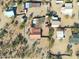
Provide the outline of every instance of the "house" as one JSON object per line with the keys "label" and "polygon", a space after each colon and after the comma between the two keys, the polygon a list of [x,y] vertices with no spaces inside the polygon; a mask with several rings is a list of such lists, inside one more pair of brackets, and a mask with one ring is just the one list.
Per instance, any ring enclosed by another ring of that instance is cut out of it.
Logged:
{"label": "house", "polygon": [[56,2],[56,4],[60,4],[64,2],[63,0],[55,0]]}
{"label": "house", "polygon": [[[40,7],[42,2],[42,0],[32,0],[24,2],[24,9],[27,9],[33,7]],[[50,1],[45,1],[45,3],[50,3]]]}
{"label": "house", "polygon": [[12,5],[7,8],[5,8],[7,9],[3,11],[5,12],[3,12],[5,16],[9,17],[16,16],[17,12],[16,13],[17,9],[17,3],[16,3]]}
{"label": "house", "polygon": [[41,6],[41,2],[37,1],[26,1],[28,2],[24,2],[24,8],[25,14],[27,12],[29,8],[34,7],[40,7]]}
{"label": "house", "polygon": [[41,29],[39,28],[35,28],[31,27],[30,30],[30,39],[35,40],[42,38],[41,37]]}
{"label": "house", "polygon": [[61,18],[58,16],[56,11],[51,11],[46,14],[47,15],[50,17],[51,17],[51,22],[50,20],[51,24],[51,27],[59,27],[60,25]]}
{"label": "house", "polygon": [[72,16],[73,14],[73,7],[72,3],[65,3],[65,5],[63,5],[61,9],[61,13],[64,15]]}
{"label": "house", "polygon": [[71,37],[70,38],[69,42],[75,44],[79,44],[79,33],[73,33]]}
{"label": "house", "polygon": [[60,18],[56,15],[57,16],[54,15],[50,18],[52,19],[51,22],[51,27],[59,27],[60,23]]}
{"label": "house", "polygon": [[15,16],[14,11],[12,10],[6,10],[3,12],[5,16],[10,17]]}
{"label": "house", "polygon": [[37,1],[26,1],[28,2],[24,2],[24,9],[27,9],[33,7],[40,7],[41,6],[41,2]]}

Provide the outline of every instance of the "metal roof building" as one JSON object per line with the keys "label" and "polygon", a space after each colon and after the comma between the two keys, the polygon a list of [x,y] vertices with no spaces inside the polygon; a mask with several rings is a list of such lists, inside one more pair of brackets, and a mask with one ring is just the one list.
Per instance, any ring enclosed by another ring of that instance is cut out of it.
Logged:
{"label": "metal roof building", "polygon": [[74,33],[70,39],[69,43],[70,42],[71,43],[78,44],[79,42],[79,33]]}

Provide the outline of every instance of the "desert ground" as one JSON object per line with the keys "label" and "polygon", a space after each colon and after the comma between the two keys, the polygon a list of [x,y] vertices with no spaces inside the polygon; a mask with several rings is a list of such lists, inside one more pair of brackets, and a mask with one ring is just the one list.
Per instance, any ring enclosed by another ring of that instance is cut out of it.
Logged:
{"label": "desert ground", "polygon": [[[73,0],[73,5],[74,9],[73,7],[73,13],[75,13],[75,17],[71,18],[70,16],[70,18],[66,18],[66,17],[62,15],[60,11],[61,11],[61,6],[63,5],[59,4],[57,4],[56,5],[55,0],[53,0],[51,1],[52,5],[51,10],[55,10],[57,13],[61,18],[61,26],[69,25],[73,25],[75,23],[73,22],[78,22],[79,23],[78,15],[79,7],[78,9],[79,5],[78,7],[77,4],[76,0]],[[54,53],[57,53],[59,50],[61,53],[65,53],[67,48],[67,46],[69,42],[69,36],[73,35],[71,33],[71,29],[66,29],[65,34],[65,39],[62,40],[62,41],[55,39],[55,43],[54,44],[50,50]],[[46,6],[42,6],[39,8],[40,7],[36,8],[30,8],[26,15],[29,16],[30,13],[34,12],[34,15],[41,15],[45,14],[47,10],[46,11]],[[2,9],[3,9],[0,5],[0,28],[6,27],[5,26],[6,23],[10,23],[12,20],[9,18],[3,15]],[[76,57],[75,53],[77,50],[78,48],[79,50],[79,46],[72,45],[74,46],[72,48],[73,52],[72,56],[63,56],[62,59],[77,59],[77,55]],[[46,38],[43,38],[39,41],[41,42],[39,46],[38,44],[39,47],[43,47],[45,51],[46,47],[47,47],[48,47],[49,44]],[[10,26],[11,28],[11,30],[15,30],[15,33],[13,35],[15,38],[16,34],[17,34],[21,32],[24,33],[23,30],[20,30],[19,27],[15,27],[15,28],[11,26],[13,25]],[[48,28],[44,27],[44,24],[42,25],[44,30],[46,31],[43,32],[43,34],[47,34],[47,31],[48,33]],[[42,58],[39,54],[39,57],[29,58],[27,59],[41,59]],[[30,27],[30,24],[28,24],[32,21],[27,21],[26,27],[27,26],[26,28]],[[9,36],[10,36],[9,34],[8,37],[6,35],[5,39],[6,37],[6,40],[11,38]],[[56,31],[54,32],[55,34],[54,35],[56,36]],[[46,52],[48,49],[49,48],[47,48]],[[17,17],[16,21],[18,19]],[[46,30],[44,29],[47,29],[47,30]],[[26,35],[27,37],[27,34]]]}

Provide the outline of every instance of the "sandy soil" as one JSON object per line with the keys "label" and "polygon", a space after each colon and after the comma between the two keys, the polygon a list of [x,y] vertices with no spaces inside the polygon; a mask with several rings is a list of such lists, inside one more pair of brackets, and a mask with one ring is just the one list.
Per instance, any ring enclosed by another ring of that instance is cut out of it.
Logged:
{"label": "sandy soil", "polygon": [[2,11],[2,7],[0,5],[0,28],[3,28],[7,22],[8,24],[11,20],[11,19],[4,16]]}
{"label": "sandy soil", "polygon": [[[58,14],[61,18],[61,26],[69,25],[73,25],[75,21],[76,22],[79,22],[77,13],[78,11],[78,7],[76,3],[76,0],[73,0],[73,4],[74,8],[73,9],[73,13],[75,13],[76,14],[74,18],[69,18],[71,17],[67,18],[66,19],[63,15],[62,16],[60,11],[61,9],[61,3],[60,5],[56,5],[54,0],[52,0],[52,8],[56,11],[57,11]],[[64,40],[60,41],[55,39],[56,40],[54,44],[54,45],[51,50],[53,51],[51,52],[57,53],[59,50],[62,54],[63,53],[67,50],[66,49],[69,39],[70,34],[71,36],[71,30],[70,29],[66,29],[66,33],[65,34],[66,36]],[[68,57],[69,56],[63,56],[63,59],[77,59],[76,55],[75,54],[76,48],[78,47],[74,46],[73,47],[73,52],[72,56]]]}
{"label": "sandy soil", "polygon": [[[61,14],[60,9],[61,11],[61,5],[59,5],[55,4],[55,0],[52,0],[52,8],[50,9],[57,11],[58,15],[60,16],[62,21],[61,20],[61,24],[62,26],[69,25],[73,25],[74,22],[79,22],[77,15],[77,13],[78,9],[79,9],[77,5],[76,7],[77,3],[76,5],[76,0],[72,0],[74,1],[73,5],[74,4],[73,12],[76,13],[76,15],[74,16],[77,16],[72,19],[73,18],[66,18],[62,15]],[[65,33],[66,36],[64,40],[60,41],[55,39],[55,41],[54,45],[51,49],[52,52],[57,53],[59,50],[62,54],[63,53],[66,51],[66,47],[68,43],[69,39],[69,37],[71,34],[71,30],[69,29],[67,29]],[[46,13],[46,8],[47,7],[43,8],[43,6],[39,8],[32,8],[28,11],[27,15],[28,17],[31,12],[35,12],[35,15],[40,15],[41,14],[42,15]],[[11,21],[11,19],[4,16],[2,12],[2,8],[0,6],[0,17],[1,19],[0,24],[0,28],[3,28],[4,27],[6,23]],[[63,59],[77,59],[76,55],[75,54],[75,53],[79,46],[73,46],[73,55],[69,57],[65,56],[63,56]],[[42,40],[41,39],[41,43],[39,47],[41,46],[42,47],[48,46],[48,41],[46,40],[44,40],[45,38]],[[17,28],[14,28],[17,30],[14,32],[19,32],[21,31]],[[38,57],[39,58],[32,58],[35,59],[42,59]],[[48,34],[46,32],[48,31],[44,32],[44,34]],[[41,8],[42,10],[43,11],[40,10]],[[44,28],[44,30],[45,30],[45,29]]]}

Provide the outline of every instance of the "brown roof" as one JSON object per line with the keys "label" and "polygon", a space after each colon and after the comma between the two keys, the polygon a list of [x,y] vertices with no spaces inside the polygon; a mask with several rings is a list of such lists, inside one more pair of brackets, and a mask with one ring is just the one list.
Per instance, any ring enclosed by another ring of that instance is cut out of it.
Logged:
{"label": "brown roof", "polygon": [[35,40],[36,39],[40,39],[41,37],[41,29],[39,28],[30,28],[30,39],[34,39]]}
{"label": "brown roof", "polygon": [[39,28],[30,28],[30,34],[33,35],[37,35],[41,34],[41,29]]}

